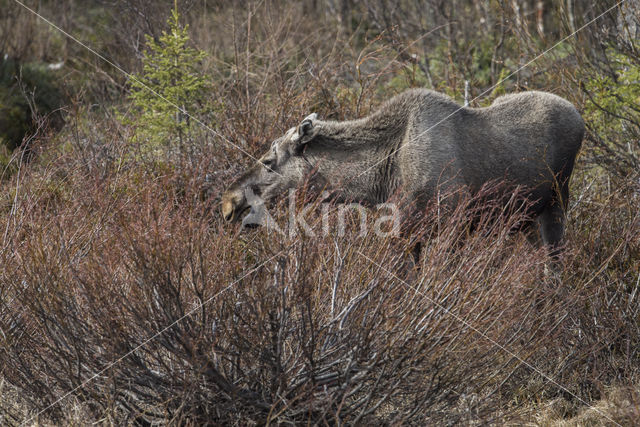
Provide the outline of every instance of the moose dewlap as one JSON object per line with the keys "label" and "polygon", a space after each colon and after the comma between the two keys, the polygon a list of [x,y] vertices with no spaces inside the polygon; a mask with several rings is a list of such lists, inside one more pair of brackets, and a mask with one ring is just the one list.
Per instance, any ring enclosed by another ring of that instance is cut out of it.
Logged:
{"label": "moose dewlap", "polygon": [[222,198],[222,214],[226,220],[236,221],[250,210],[252,194],[265,203],[308,179],[322,188],[333,190],[341,200],[375,205],[386,201],[392,196],[401,196],[413,210],[409,215],[423,207],[440,192],[464,188],[472,192],[477,191],[486,183],[500,181],[527,189],[527,197],[530,202],[530,215],[537,217],[543,242],[551,246],[559,245],[563,237],[565,216],[569,195],[569,181],[585,130],[581,116],[571,103],[553,94],[533,91],[499,97],[487,108],[466,108],[444,95],[430,90],[416,89],[399,94],[385,103],[374,113],[361,119],[340,122],[319,120],[314,113],[272,143],[270,149],[228,189]]}

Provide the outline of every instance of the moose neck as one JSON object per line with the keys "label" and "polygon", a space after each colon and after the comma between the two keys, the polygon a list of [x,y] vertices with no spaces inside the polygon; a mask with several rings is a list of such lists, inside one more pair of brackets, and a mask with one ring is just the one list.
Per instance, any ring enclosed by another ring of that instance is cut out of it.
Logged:
{"label": "moose neck", "polygon": [[403,136],[405,127],[396,122],[392,125],[384,120],[374,120],[374,116],[363,119],[344,122],[319,122],[316,138],[310,142],[305,154],[317,171],[317,175],[323,185],[336,192],[338,197],[345,201],[363,202],[369,204],[385,202],[395,189],[389,173],[394,163],[394,153]]}

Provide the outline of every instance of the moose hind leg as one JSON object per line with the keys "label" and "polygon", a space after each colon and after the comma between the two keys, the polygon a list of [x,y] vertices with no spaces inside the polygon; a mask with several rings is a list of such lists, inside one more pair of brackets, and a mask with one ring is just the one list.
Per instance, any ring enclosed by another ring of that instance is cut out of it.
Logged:
{"label": "moose hind leg", "polygon": [[560,252],[560,246],[564,237],[565,225],[565,211],[561,203],[556,202],[546,207],[538,219],[540,231],[540,235],[543,243],[548,249],[552,258],[557,258]]}

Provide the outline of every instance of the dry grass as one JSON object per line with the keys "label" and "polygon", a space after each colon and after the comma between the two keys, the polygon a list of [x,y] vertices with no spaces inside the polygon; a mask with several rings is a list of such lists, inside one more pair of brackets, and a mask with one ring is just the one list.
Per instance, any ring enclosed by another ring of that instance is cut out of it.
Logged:
{"label": "dry grass", "polygon": [[640,396],[637,388],[629,387],[619,387],[607,389],[605,398],[593,403],[593,407],[587,408],[577,407],[561,398],[550,401],[536,411],[540,414],[534,418],[537,424],[543,426],[588,426],[611,425],[634,425],[640,417]]}

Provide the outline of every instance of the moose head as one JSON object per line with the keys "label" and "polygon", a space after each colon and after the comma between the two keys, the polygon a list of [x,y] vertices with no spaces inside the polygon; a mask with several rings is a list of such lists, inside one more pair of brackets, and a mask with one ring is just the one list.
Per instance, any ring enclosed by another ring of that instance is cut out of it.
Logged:
{"label": "moose head", "polygon": [[268,151],[245,173],[232,184],[222,197],[222,214],[225,221],[235,222],[242,219],[258,201],[269,202],[290,188],[295,188],[313,169],[313,165],[305,155],[306,146],[314,137],[318,129],[313,125],[318,116],[314,113],[308,116],[296,127],[290,129],[282,136],[273,141]]}

